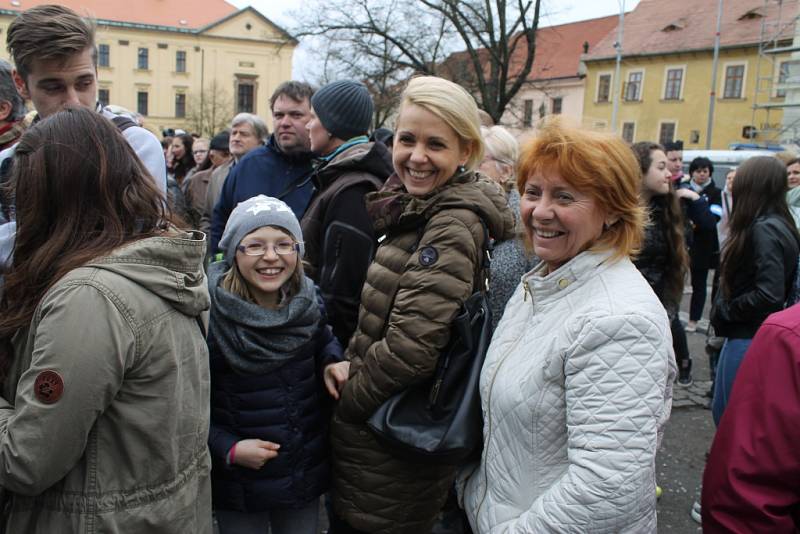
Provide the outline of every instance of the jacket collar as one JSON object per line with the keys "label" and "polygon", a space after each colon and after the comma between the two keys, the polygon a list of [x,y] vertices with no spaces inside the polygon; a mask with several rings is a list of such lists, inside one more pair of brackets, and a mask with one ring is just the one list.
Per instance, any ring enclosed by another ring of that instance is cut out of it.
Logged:
{"label": "jacket collar", "polygon": [[612,262],[608,261],[614,251],[607,250],[605,251],[586,251],[579,254],[553,272],[545,274],[547,267],[545,263],[541,261],[533,270],[522,276],[522,281],[527,284],[534,302],[537,305],[555,298],[560,298],[581,286],[607,268]]}

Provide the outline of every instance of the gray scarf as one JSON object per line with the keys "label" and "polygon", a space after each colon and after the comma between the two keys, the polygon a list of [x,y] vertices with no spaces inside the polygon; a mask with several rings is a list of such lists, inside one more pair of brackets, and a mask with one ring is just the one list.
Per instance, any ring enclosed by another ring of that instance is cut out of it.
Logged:
{"label": "gray scarf", "polygon": [[281,308],[273,310],[246,301],[224,289],[221,285],[222,278],[228,267],[224,261],[210,265],[208,273],[211,308],[209,338],[216,342],[225,359],[236,372],[252,374],[264,374],[274,370],[304,352],[312,342],[320,320],[320,312],[313,281],[304,276],[300,292]]}

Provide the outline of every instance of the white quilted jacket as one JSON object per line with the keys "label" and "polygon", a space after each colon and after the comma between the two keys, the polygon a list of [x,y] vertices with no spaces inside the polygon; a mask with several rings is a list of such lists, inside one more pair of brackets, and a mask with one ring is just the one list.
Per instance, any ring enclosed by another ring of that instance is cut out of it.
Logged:
{"label": "white quilted jacket", "polygon": [[480,466],[474,470],[464,489],[463,502],[473,529],[478,534],[523,533],[656,533],[655,454],[671,409],[672,385],[676,370],[667,315],[650,287],[628,259],[610,262],[608,253],[584,252],[544,278],[537,269],[526,275],[509,302],[492,341],[482,373],[481,394],[484,417],[484,449]]}

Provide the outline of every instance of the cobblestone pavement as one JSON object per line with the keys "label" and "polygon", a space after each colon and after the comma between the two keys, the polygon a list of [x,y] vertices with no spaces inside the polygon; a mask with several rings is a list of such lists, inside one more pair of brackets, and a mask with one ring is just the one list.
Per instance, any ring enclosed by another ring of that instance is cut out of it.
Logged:
{"label": "cobblestone pavement", "polygon": [[[658,532],[669,534],[685,534],[702,532],[701,526],[692,519],[690,514],[693,503],[699,500],[702,477],[707,452],[710,448],[714,433],[714,425],[709,408],[710,398],[706,396],[711,384],[708,358],[705,352],[708,323],[707,319],[699,320],[696,333],[687,333],[687,340],[693,361],[693,384],[688,387],[675,386],[673,393],[673,410],[665,430],[665,436],[657,457],[657,480],[663,491],[658,507]],[[688,321],[688,306],[691,295],[690,290],[684,296],[680,318],[684,324]],[[710,305],[707,301],[704,318],[708,317]],[[711,290],[709,286],[708,293],[710,299]]]}

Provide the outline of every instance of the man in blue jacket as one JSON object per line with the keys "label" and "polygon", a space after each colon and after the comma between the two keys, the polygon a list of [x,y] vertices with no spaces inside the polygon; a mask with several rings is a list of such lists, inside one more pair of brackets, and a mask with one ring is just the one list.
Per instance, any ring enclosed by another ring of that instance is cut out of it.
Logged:
{"label": "man in blue jacket", "polygon": [[212,216],[210,250],[215,252],[229,216],[238,203],[260,194],[280,199],[291,207],[298,219],[302,218],[313,191],[313,184],[311,180],[312,158],[308,133],[306,125],[310,119],[310,99],[314,92],[311,86],[303,82],[289,81],[280,85],[273,94],[270,100],[274,131],[265,145],[251,151],[237,163],[226,180]]}

